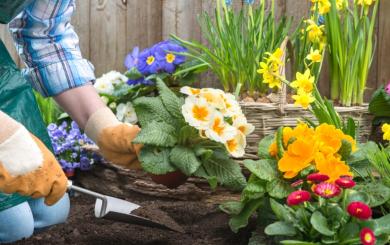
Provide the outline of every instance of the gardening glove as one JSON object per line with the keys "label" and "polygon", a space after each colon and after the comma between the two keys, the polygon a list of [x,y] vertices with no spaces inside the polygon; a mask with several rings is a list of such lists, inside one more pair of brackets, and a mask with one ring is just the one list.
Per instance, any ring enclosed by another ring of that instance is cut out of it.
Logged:
{"label": "gardening glove", "polygon": [[2,125],[0,132],[0,191],[8,194],[15,193],[25,196],[29,196],[33,198],[45,198],[46,205],[53,205],[63,196],[67,189],[67,179],[61,167],[54,156],[38,138],[33,135],[23,126],[5,114],[0,111],[0,125]]}
{"label": "gardening glove", "polygon": [[117,118],[109,108],[105,107],[97,111],[89,118],[85,128],[86,133],[98,146],[103,157],[112,163],[129,169],[140,169],[141,167],[138,158],[142,145],[132,143],[133,139],[137,136],[141,129],[136,125],[132,125],[119,122]]}

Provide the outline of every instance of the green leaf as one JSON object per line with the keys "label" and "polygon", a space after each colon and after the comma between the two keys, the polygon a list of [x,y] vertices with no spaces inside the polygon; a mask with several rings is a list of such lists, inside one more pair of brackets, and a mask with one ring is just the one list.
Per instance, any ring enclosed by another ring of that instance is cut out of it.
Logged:
{"label": "green leaf", "polygon": [[135,80],[140,78],[143,77],[143,76],[136,67],[134,67],[132,68],[125,73],[126,76],[131,80]]}
{"label": "green leaf", "polygon": [[346,241],[354,238],[359,237],[360,229],[359,225],[356,223],[347,223],[341,230],[341,231],[339,235],[341,242],[344,241]]}
{"label": "green leaf", "polygon": [[244,207],[245,207],[244,203],[243,203],[239,201],[229,201],[224,203],[219,206],[220,210],[221,210],[226,213],[232,215],[236,215],[240,214]]}
{"label": "green leaf", "polygon": [[276,139],[278,155],[279,159],[281,159],[282,158],[284,154],[283,137],[283,127],[279,127],[277,133]]}
{"label": "green leaf", "polygon": [[239,214],[235,215],[230,219],[229,224],[230,227],[233,232],[237,233],[239,229],[247,226],[248,225],[248,221],[251,216],[261,205],[261,200],[257,199],[258,200],[253,200],[245,204],[245,206]]}
{"label": "green leaf", "polygon": [[274,135],[269,135],[265,137],[259,142],[258,149],[258,157],[261,159],[266,158],[270,158],[269,152],[269,148],[270,146],[273,142],[275,138]]}
{"label": "green leaf", "polygon": [[282,199],[287,197],[293,190],[289,183],[281,179],[273,179],[272,181],[267,183],[267,191],[271,197],[273,197],[277,199]]}
{"label": "green leaf", "polygon": [[278,219],[289,223],[295,223],[296,221],[296,220],[292,214],[290,212],[288,207],[283,205],[271,198],[270,201],[270,205],[272,210]]}
{"label": "green leaf", "polygon": [[293,224],[282,221],[277,221],[279,222],[276,222],[267,226],[264,231],[265,233],[266,234],[270,236],[295,236],[297,233],[296,229],[294,228]]}
{"label": "green leaf", "polygon": [[278,173],[276,167],[277,164],[275,160],[267,159],[265,160],[260,160],[256,161],[252,160],[246,160],[244,161],[244,165],[248,170],[259,178],[263,180],[271,181],[278,177]]}
{"label": "green leaf", "polygon": [[202,165],[204,169],[208,176],[215,176],[218,180],[219,183],[235,190],[242,190],[246,184],[246,180],[244,176],[241,171],[241,169],[238,163],[231,159],[230,159],[225,155],[214,152],[213,156],[207,160],[203,161]]}
{"label": "green leaf", "polygon": [[263,232],[263,231],[261,227],[259,227],[254,231],[253,231],[250,239],[248,245],[258,245],[269,244],[269,241],[270,239],[266,237],[266,236]]}
{"label": "green leaf", "polygon": [[369,109],[370,113],[371,113],[378,117],[379,116],[386,116],[390,115],[390,97],[385,91],[382,87],[375,92],[369,105]]}
{"label": "green leaf", "polygon": [[175,146],[170,153],[170,160],[173,165],[174,165],[185,174],[188,176],[190,176],[197,171],[197,170],[201,165],[201,163],[196,156],[194,151],[192,149],[182,146]]}
{"label": "green leaf", "polygon": [[264,181],[263,181],[259,179],[254,176],[251,176],[251,177],[243,191],[242,194],[245,199],[258,199],[264,196],[265,192],[266,192],[265,188],[264,184],[265,185]]}
{"label": "green leaf", "polygon": [[375,182],[370,182],[372,183],[367,183],[356,185],[355,190],[362,192],[367,194],[369,198],[369,202],[370,207],[376,207],[381,205],[387,202],[390,198],[390,188],[386,186],[381,183]]}
{"label": "green leaf", "polygon": [[321,212],[317,211],[315,212],[314,212],[310,220],[310,222],[315,230],[316,230],[320,233],[326,236],[332,236],[335,234],[334,231],[330,230],[327,219],[323,216]]}
{"label": "green leaf", "polygon": [[390,233],[390,214],[388,214],[378,219],[375,219],[364,222],[363,225],[370,228],[374,231],[375,235],[379,236],[384,234],[389,235]]}
{"label": "green leaf", "polygon": [[352,144],[348,141],[344,139],[342,140],[342,144],[338,152],[338,154],[342,157],[340,158],[344,161],[348,159],[351,154],[352,150]]}
{"label": "green leaf", "polygon": [[280,242],[282,243],[280,244],[287,245],[320,245],[319,243],[315,243],[302,241],[289,240],[285,240]]}
{"label": "green leaf", "polygon": [[160,97],[142,97],[137,99],[133,101],[134,108],[141,126],[144,127],[148,124],[153,121],[162,121],[168,124],[173,125],[177,125],[179,120],[174,119],[171,115],[166,109]]}
{"label": "green leaf", "polygon": [[152,122],[148,124],[145,126],[134,140],[133,142],[135,143],[147,145],[151,145],[165,147],[173,147],[177,143],[177,139],[175,136],[176,132],[176,129],[172,126],[166,123],[162,122],[152,121]]}
{"label": "green leaf", "polygon": [[176,118],[183,118],[183,116],[181,112],[181,108],[183,104],[182,100],[172,91],[169,89],[163,81],[157,80],[156,84],[160,94],[160,97],[165,107],[170,114]]}
{"label": "green leaf", "polygon": [[148,146],[144,146],[141,151],[140,155],[140,159],[141,165],[146,172],[151,173],[156,175],[160,175],[175,171],[177,169],[173,166],[172,166],[169,160],[170,149],[165,148],[159,149],[154,147]]}

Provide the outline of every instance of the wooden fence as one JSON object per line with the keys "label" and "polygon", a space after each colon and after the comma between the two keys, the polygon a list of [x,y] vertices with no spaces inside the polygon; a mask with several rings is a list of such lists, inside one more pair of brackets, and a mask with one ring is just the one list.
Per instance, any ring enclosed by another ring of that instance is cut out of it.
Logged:
{"label": "wooden fence", "polygon": [[[142,48],[149,46],[156,42],[167,38],[172,33],[176,34],[183,38],[204,41],[197,22],[197,16],[203,11],[214,11],[216,0],[77,0],[77,10],[72,21],[80,37],[80,44],[84,56],[92,61],[95,66],[97,76],[114,69],[124,71],[123,63],[124,57],[135,46]],[[377,54],[374,61],[369,80],[367,96],[377,87],[390,79],[390,18],[388,14],[390,10],[390,0],[381,0],[377,28]],[[310,0],[276,0],[277,16],[285,14],[295,17],[296,22],[301,18],[308,15],[310,7]],[[5,39],[7,46],[12,48],[12,56],[20,63],[14,50],[5,25],[0,27],[0,38]],[[326,95],[328,92],[328,79],[325,71],[321,83],[321,89]],[[233,0],[234,7],[238,9],[243,5],[242,0]],[[211,81],[207,81],[207,85],[216,84]],[[201,85],[206,85],[204,80]]]}

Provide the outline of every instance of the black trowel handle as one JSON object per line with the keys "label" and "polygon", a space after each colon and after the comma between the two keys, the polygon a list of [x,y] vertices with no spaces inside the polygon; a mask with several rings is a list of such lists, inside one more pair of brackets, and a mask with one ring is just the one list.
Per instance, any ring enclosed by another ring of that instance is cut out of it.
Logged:
{"label": "black trowel handle", "polygon": [[70,180],[68,180],[68,187],[67,185],[68,191],[71,190],[84,194],[94,197],[101,200],[102,202],[102,207],[100,213],[100,217],[102,217],[106,214],[107,206],[107,198],[106,196],[96,192],[76,186],[74,186],[72,181]]}

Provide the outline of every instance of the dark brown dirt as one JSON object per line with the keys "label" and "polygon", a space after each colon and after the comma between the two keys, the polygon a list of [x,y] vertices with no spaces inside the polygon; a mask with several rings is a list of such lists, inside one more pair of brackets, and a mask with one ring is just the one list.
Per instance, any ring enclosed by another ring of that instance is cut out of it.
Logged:
{"label": "dark brown dirt", "polygon": [[253,224],[246,229],[236,234],[230,231],[228,224],[228,216],[218,210],[215,205],[209,205],[202,202],[183,201],[161,200],[156,201],[146,200],[141,197],[134,197],[132,201],[140,203],[144,206],[150,204],[157,206],[162,210],[168,213],[178,224],[182,226],[187,233],[183,234],[154,228],[148,228],[130,224],[116,223],[110,221],[97,219],[93,216],[94,203],[93,199],[83,196],[80,196],[71,198],[72,206],[70,216],[66,224],[58,225],[38,234],[27,240],[16,243],[20,245],[43,244],[92,244],[97,245],[102,244],[106,245],[113,244],[118,245],[122,244],[131,245],[218,245],[247,245],[251,230],[254,229]]}

